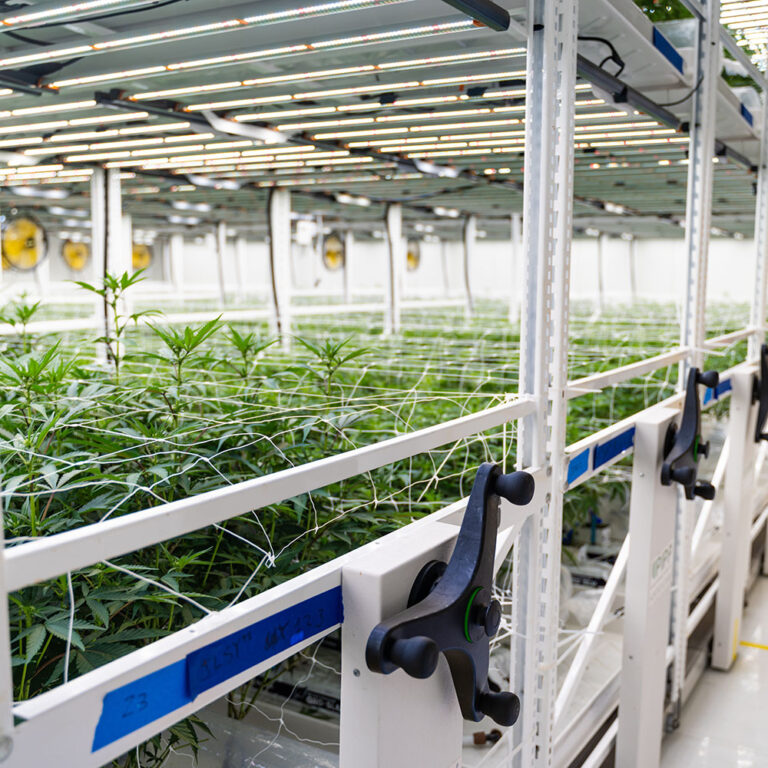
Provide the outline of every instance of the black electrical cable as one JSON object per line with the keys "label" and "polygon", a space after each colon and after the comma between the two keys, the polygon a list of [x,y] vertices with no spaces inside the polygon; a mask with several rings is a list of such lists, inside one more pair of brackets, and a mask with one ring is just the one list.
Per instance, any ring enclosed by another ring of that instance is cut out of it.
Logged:
{"label": "black electrical cable", "polygon": [[9,36],[22,42],[23,42],[39,46],[47,46],[51,45],[51,43],[33,39],[19,33],[9,30],[4,33]]}
{"label": "black electrical cable", "polygon": [[693,89],[685,96],[675,101],[661,104],[657,106],[668,107],[678,105],[685,102],[693,96],[698,90],[702,84],[705,75],[701,75],[697,83]]}
{"label": "black electrical cable", "polygon": [[601,69],[609,61],[613,61],[619,68],[614,76],[618,77],[622,74],[626,66],[624,61],[611,41],[605,38],[597,36],[578,36],[578,40],[588,42],[597,42],[608,46],[611,52],[599,65]]}

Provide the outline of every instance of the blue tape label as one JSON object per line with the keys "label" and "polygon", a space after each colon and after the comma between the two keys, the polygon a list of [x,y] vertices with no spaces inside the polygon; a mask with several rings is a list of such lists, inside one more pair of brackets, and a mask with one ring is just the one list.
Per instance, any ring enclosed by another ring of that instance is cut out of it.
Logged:
{"label": "blue tape label", "polygon": [[239,674],[247,669],[272,657],[310,637],[342,621],[341,588],[339,587],[285,610],[194,652],[187,657],[187,675],[189,690],[193,698],[199,694]]}
{"label": "blue tape label", "polygon": [[187,657],[114,690],[104,696],[101,715],[95,731],[92,752],[99,750],[189,704],[201,693],[289,649],[306,639],[343,623],[342,591],[338,586],[290,607],[191,653]]}
{"label": "blue tape label", "polygon": [[567,484],[571,484],[588,470],[589,464],[589,456],[590,450],[586,449],[570,459],[568,466],[567,479]]}
{"label": "blue tape label", "polygon": [[684,73],[684,61],[681,55],[658,29],[654,26],[653,31],[653,44],[676,69],[682,74]]}
{"label": "blue tape label", "polygon": [[602,444],[596,446],[594,453],[593,469],[596,469],[634,446],[635,426],[631,428]]}

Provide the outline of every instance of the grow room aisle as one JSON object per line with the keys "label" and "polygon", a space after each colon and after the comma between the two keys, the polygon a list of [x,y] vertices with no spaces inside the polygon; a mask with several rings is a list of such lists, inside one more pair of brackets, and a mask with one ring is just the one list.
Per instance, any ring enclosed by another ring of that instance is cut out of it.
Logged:
{"label": "grow room aisle", "polygon": [[731,766],[742,768],[762,768],[768,764],[768,730],[766,726],[766,692],[768,688],[768,578],[761,577],[748,598],[738,656],[729,674],[707,668],[683,711],[680,728],[666,737],[663,743],[662,768],[725,768]]}

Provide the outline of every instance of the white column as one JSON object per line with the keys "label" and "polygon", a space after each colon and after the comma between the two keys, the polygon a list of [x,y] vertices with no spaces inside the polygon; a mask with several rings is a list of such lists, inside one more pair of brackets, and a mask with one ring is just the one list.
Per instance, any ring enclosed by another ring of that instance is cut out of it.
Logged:
{"label": "white column", "polygon": [[512,245],[511,260],[511,279],[509,309],[509,322],[515,325],[520,324],[521,299],[523,276],[522,264],[523,260],[521,234],[522,218],[520,213],[513,213],[511,219],[511,241]]}
{"label": "white column", "polygon": [[636,271],[637,267],[637,263],[638,241],[636,237],[629,242],[629,268],[630,290],[631,301],[634,305],[637,301],[637,275]]}
{"label": "white column", "polygon": [[174,290],[180,300],[183,296],[184,272],[183,258],[184,246],[183,234],[175,233],[170,236],[168,248],[169,252],[170,272],[171,280]]}
{"label": "white column", "polygon": [[290,190],[280,188],[271,190],[268,200],[268,214],[270,238],[270,276],[272,295],[273,321],[273,331],[280,336],[284,348],[290,348],[291,319],[290,310],[290,298],[291,222],[291,205]]}
{"label": "white column", "polygon": [[120,246],[116,254],[119,263],[114,266],[115,270],[121,274],[125,272],[133,273],[133,239],[134,241],[132,215],[123,213],[121,223]]}
{"label": "white column", "polygon": [[750,325],[756,330],[749,342],[749,360],[757,360],[761,347],[765,339],[766,311],[766,288],[768,257],[768,98],[763,94],[761,146],[755,219],[755,270],[753,295],[751,309]]}
{"label": "white column", "polygon": [[226,250],[227,230],[226,223],[222,221],[217,223],[216,230],[217,275],[219,291],[220,305],[222,308],[226,306],[226,291],[224,265]]}
{"label": "white column", "polygon": [[754,374],[750,371],[737,371],[731,375],[732,387],[728,432],[729,454],[724,480],[724,513],[721,531],[722,548],[720,558],[719,588],[717,593],[712,661],[712,667],[723,670],[729,669],[737,655],[742,614],[750,557],[752,519],[755,501],[755,466],[757,458],[757,445],[754,439],[756,415],[752,400]]}
{"label": "white column", "polygon": [[[116,258],[118,262],[113,265],[113,271],[121,275],[125,273],[133,274],[133,238],[134,240],[132,216],[129,214],[123,214],[121,218],[120,241],[119,246],[116,250]],[[133,306],[134,302],[130,290],[123,298],[122,312],[126,315],[131,315],[134,311]]]}
{"label": "white column", "polygon": [[606,234],[600,234],[596,240],[597,274],[598,292],[597,303],[598,313],[603,314],[605,307],[604,265],[604,249],[607,239]]}
{"label": "white column", "polygon": [[406,256],[406,245],[402,235],[402,209],[399,203],[388,205],[386,216],[388,247],[388,273],[386,285],[386,309],[384,330],[387,335],[399,332],[401,325],[401,286]]}
{"label": "white column", "polygon": [[474,302],[472,293],[471,278],[471,272],[475,264],[475,256],[477,231],[476,218],[473,214],[467,217],[464,225],[463,252],[464,257],[463,261],[464,281],[465,303],[465,317],[468,318],[472,316],[474,312]]}
{"label": "white column", "polygon": [[347,230],[344,235],[344,252],[343,275],[343,283],[344,303],[347,304],[351,303],[352,297],[352,267],[351,267],[355,242],[352,230]]}
{"label": "white column", "polygon": [[236,285],[235,290],[238,303],[244,303],[246,298],[245,278],[246,270],[246,263],[247,241],[243,235],[238,234],[235,240],[235,273]]}
{"label": "white column", "polygon": [[[122,218],[120,170],[96,168],[91,178],[91,249],[96,283],[102,282],[105,273],[116,274],[122,265],[121,251],[123,247],[122,240],[124,235]],[[100,318],[102,333],[105,337],[111,335],[109,310],[105,302],[99,302],[96,315]]]}
{"label": "white column", "polygon": [[448,243],[444,240],[441,239],[440,244],[441,259],[444,288],[444,294],[447,299],[451,294],[450,279],[448,263]]}
{"label": "white column", "polygon": [[61,250],[61,239],[57,234],[49,235],[48,252],[46,256],[36,267],[34,271],[34,277],[37,287],[38,294],[41,296],[47,295],[50,282],[50,272],[51,260],[54,254],[59,254]]}

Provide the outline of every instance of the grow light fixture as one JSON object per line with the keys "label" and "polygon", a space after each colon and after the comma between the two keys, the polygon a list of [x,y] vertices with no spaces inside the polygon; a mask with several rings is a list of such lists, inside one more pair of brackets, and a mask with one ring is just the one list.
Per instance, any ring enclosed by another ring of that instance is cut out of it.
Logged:
{"label": "grow light fixture", "polygon": [[[219,21],[191,26],[173,28],[145,34],[122,37],[66,48],[60,48],[9,57],[0,62],[0,66],[15,67],[26,64],[48,61],[130,47],[210,33],[309,18],[341,12],[406,2],[411,0],[338,0],[334,2],[329,2],[243,18],[224,19]],[[88,4],[80,3],[69,6],[75,11]],[[36,14],[27,14],[30,18]],[[7,24],[4,19],[0,24]]]}
{"label": "grow light fixture", "polygon": [[341,204],[354,205],[364,207],[368,207],[372,204],[369,198],[362,196],[355,196],[345,193],[337,193],[335,196],[336,201]]}
{"label": "grow light fixture", "polygon": [[69,3],[56,7],[24,14],[9,16],[0,19],[0,25],[7,27],[21,26],[86,12],[112,6],[127,5],[133,2],[133,0],[90,0],[83,2]]}
{"label": "grow light fixture", "polygon": [[201,223],[201,219],[198,217],[187,217],[176,215],[171,215],[166,218],[172,224],[192,226],[197,225]]}
{"label": "grow light fixture", "polygon": [[415,160],[414,164],[419,172],[428,175],[449,178],[457,178],[459,174],[458,169],[441,166],[437,166],[431,163],[421,160]]}
{"label": "grow light fixture", "polygon": [[[491,73],[476,75],[464,75],[455,77],[405,81],[392,83],[381,83],[373,85],[311,91],[260,97],[195,104],[190,105],[185,109],[191,112],[212,109],[226,109],[244,107],[264,103],[271,103],[295,100],[299,101],[378,93],[392,91],[394,92],[419,88],[429,88],[453,85],[463,86],[470,82],[481,82],[525,75],[524,69],[516,71]],[[375,109],[382,105],[374,105]]]}
{"label": "grow light fixture", "polygon": [[229,191],[236,191],[240,189],[241,185],[234,181],[218,180],[210,179],[204,176],[194,175],[188,175],[187,177],[190,183],[197,187],[201,187],[228,190]]}
{"label": "grow light fixture", "polygon": [[37,187],[21,186],[19,187],[13,186],[9,188],[12,193],[18,196],[30,198],[37,198],[55,200],[60,200],[68,198],[69,194],[66,190],[60,189],[42,189]]}
{"label": "grow light fixture", "polygon": [[232,90],[239,88],[261,86],[300,81],[305,81],[342,76],[364,75],[381,71],[394,71],[425,66],[433,67],[466,62],[477,62],[522,55],[526,50],[521,48],[507,48],[416,59],[400,60],[371,64],[259,77],[244,80],[228,81],[144,92],[132,95],[131,100],[138,101],[165,98],[209,92]]}
{"label": "grow light fixture", "polygon": [[471,30],[473,26],[472,21],[455,21],[404,28],[329,40],[323,40],[201,59],[197,59],[156,66],[64,79],[47,84],[48,88],[58,89],[66,87],[92,84],[124,79],[141,78],[165,73],[268,59],[281,56],[324,50],[335,50],[377,43],[411,39]]}
{"label": "grow light fixture", "polygon": [[175,209],[181,211],[190,211],[206,213],[212,211],[212,205],[203,202],[199,203],[191,203],[187,201],[173,200],[170,205]]}

